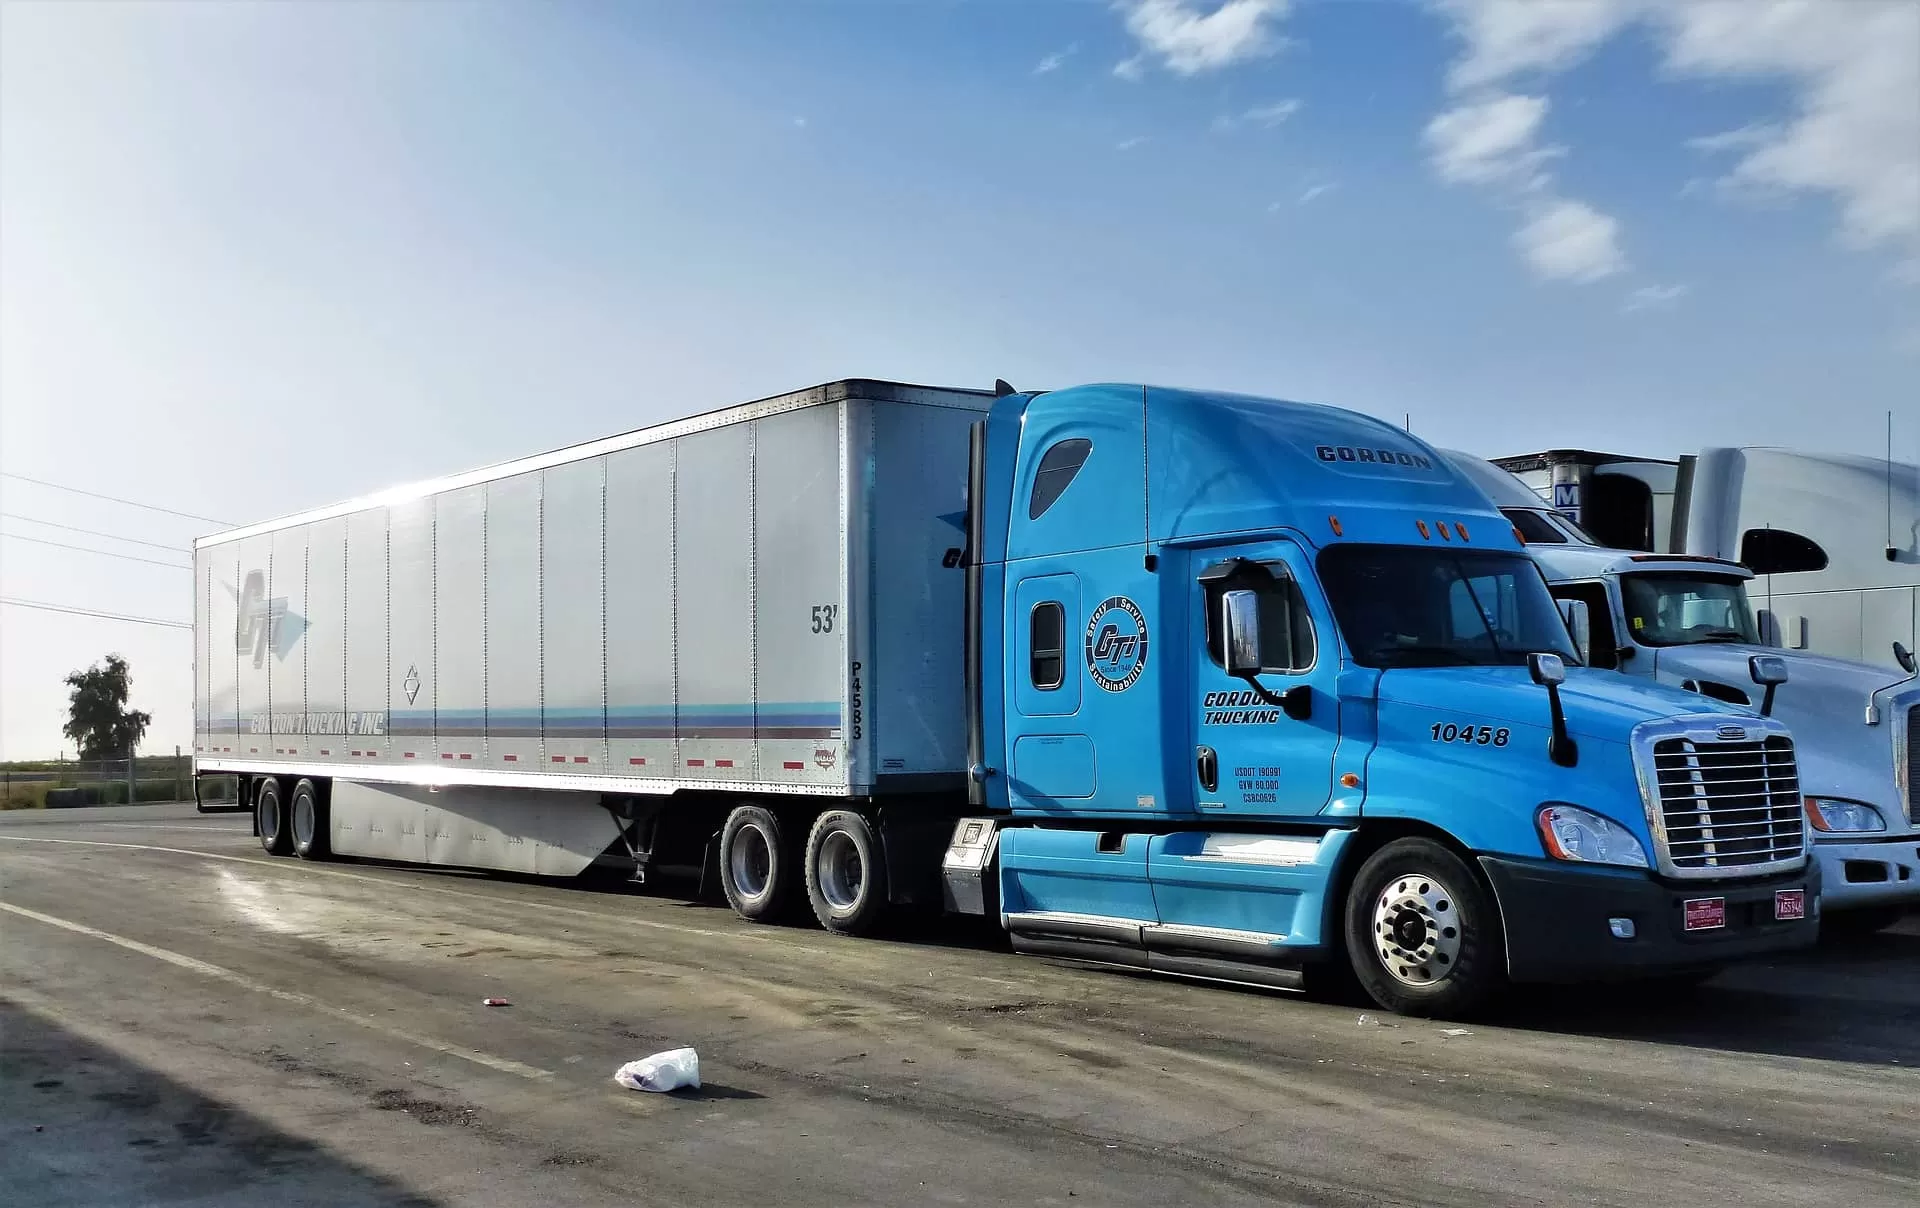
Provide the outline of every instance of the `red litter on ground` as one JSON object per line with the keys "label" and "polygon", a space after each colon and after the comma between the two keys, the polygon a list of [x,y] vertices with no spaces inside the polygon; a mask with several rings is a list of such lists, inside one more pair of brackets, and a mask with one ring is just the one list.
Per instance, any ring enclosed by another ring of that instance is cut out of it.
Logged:
{"label": "red litter on ground", "polygon": [[502,1007],[511,1005],[510,1001],[503,998],[491,997],[482,999],[482,1005],[492,1007]]}

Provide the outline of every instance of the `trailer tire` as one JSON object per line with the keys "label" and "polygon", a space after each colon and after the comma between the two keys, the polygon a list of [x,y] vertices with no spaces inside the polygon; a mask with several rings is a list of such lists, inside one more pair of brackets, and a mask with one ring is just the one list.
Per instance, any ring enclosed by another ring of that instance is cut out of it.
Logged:
{"label": "trailer tire", "polygon": [[328,804],[312,780],[303,778],[296,783],[288,802],[289,826],[293,853],[303,859],[317,861],[330,859],[330,833]]}
{"label": "trailer tire", "polygon": [[256,785],[254,807],[255,829],[263,848],[269,855],[284,856],[292,853],[291,830],[278,779],[270,776],[260,778]]}
{"label": "trailer tire", "polygon": [[804,868],[809,901],[820,924],[831,933],[856,936],[869,935],[879,929],[888,911],[889,899],[885,854],[871,824],[862,815],[844,809],[826,812],[814,821],[807,841]]}
{"label": "trailer tire", "polygon": [[1388,842],[1362,865],[1351,887],[1344,909],[1347,947],[1352,966],[1365,991],[1381,1006],[1401,1014],[1439,1018],[1459,1018],[1488,1003],[1505,985],[1504,939],[1494,898],[1473,869],[1452,850],[1430,839],[1411,837]]}
{"label": "trailer tire", "polygon": [[732,810],[722,828],[718,856],[720,879],[728,903],[740,917],[757,922],[774,922],[787,913],[793,900],[797,872],[793,850],[783,832],[779,819],[771,811],[756,805],[741,805]]}

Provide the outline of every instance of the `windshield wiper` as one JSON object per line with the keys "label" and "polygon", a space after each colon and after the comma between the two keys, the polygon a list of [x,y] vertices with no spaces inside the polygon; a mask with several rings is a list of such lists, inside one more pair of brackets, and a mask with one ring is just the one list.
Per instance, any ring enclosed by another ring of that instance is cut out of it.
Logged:
{"label": "windshield wiper", "polygon": [[1742,643],[1746,641],[1745,635],[1735,630],[1721,628],[1708,630],[1701,637],[1701,641],[1720,643]]}
{"label": "windshield wiper", "polygon": [[1393,645],[1378,647],[1369,652],[1368,659],[1376,662],[1388,657],[1404,655],[1444,660],[1439,665],[1476,665],[1477,660],[1453,648],[1435,645]]}

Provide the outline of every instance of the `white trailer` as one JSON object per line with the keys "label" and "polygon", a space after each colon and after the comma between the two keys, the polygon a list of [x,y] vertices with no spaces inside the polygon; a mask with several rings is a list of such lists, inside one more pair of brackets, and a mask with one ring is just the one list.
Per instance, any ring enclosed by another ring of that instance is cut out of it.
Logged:
{"label": "white trailer", "polygon": [[[965,795],[964,576],[941,563],[962,542],[970,426],[993,400],[989,393],[846,380],[211,536],[195,543],[195,757],[198,771],[239,774],[274,842],[305,856],[346,855],[567,876],[600,861],[634,870],[676,863],[708,868],[723,804],[807,796],[908,804],[884,830],[887,843],[931,842],[930,885],[894,885],[895,901],[937,892],[938,856]],[[779,846],[778,807],[768,807],[760,838]]]}
{"label": "white trailer", "polygon": [[1571,449],[1492,459],[1556,509],[1576,519],[1605,546],[1638,551],[1697,555],[1738,562],[1756,574],[1753,595],[1762,607],[1759,619],[1766,641],[1784,648],[1898,667],[1893,644],[1920,647],[1920,466],[1881,459],[1757,448],[1709,448],[1672,462]]}

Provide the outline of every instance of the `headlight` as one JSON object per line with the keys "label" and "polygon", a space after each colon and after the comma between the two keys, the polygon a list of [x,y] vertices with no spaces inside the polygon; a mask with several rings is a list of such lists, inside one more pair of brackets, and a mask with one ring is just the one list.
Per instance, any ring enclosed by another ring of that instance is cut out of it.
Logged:
{"label": "headlight", "polygon": [[1821,832],[1873,832],[1886,830],[1885,820],[1878,810],[1867,804],[1850,801],[1809,797],[1805,798],[1805,808],[1809,821],[1814,829]]}
{"label": "headlight", "polygon": [[1645,851],[1638,839],[1623,826],[1595,813],[1572,806],[1555,804],[1542,807],[1536,816],[1544,847],[1548,854],[1559,860],[1641,867],[1650,866]]}

